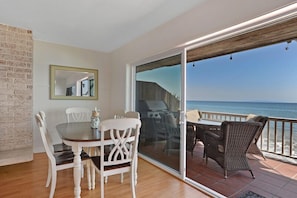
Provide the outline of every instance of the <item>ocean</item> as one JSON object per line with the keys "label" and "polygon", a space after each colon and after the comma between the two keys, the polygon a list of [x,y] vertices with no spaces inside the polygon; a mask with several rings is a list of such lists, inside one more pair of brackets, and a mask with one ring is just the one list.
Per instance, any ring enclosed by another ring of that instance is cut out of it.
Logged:
{"label": "ocean", "polygon": [[[284,118],[296,120],[297,118],[297,103],[287,103],[265,102],[233,102],[211,101],[187,101],[187,110],[197,109],[201,111],[216,112],[239,114],[243,114],[245,115],[249,114],[253,114],[271,117],[278,118]],[[263,149],[267,148],[267,141],[269,138],[269,151],[274,152],[281,154],[282,153],[282,137],[284,137],[284,155],[290,156],[290,144],[290,125],[285,123],[284,132],[284,136],[282,134],[282,126],[280,122],[277,126],[276,131],[277,136],[276,139],[276,145],[273,144],[274,140],[274,135],[270,135],[268,139],[266,129],[263,129],[262,137],[263,141]],[[294,123],[292,131],[293,133],[292,152],[292,157],[297,158],[297,123]],[[274,134],[274,125],[272,121],[269,126],[269,130],[271,134]],[[274,151],[274,146],[276,147],[276,151]]]}
{"label": "ocean", "polygon": [[271,117],[284,118],[297,119],[297,103],[288,103],[266,102],[243,102],[209,101],[187,101],[187,110],[197,109],[201,111],[222,112],[226,113],[243,114],[253,114]]}

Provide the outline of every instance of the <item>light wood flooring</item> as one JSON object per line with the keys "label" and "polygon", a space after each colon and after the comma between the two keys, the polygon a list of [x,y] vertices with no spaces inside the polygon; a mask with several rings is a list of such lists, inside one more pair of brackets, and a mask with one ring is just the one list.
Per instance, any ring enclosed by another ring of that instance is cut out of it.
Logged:
{"label": "light wood flooring", "polygon": [[[46,153],[40,153],[38,154],[34,154],[34,160],[30,162],[0,167],[0,197],[3,198],[45,198],[49,196],[49,190],[51,189],[45,187],[48,164]],[[138,198],[156,198],[154,197],[170,198],[174,197],[185,198],[189,197],[194,198],[205,198],[209,196],[183,182],[142,159],[139,159],[138,174],[138,183],[136,187],[136,193]],[[105,186],[105,197],[115,198],[119,197],[124,198],[130,198],[132,195],[130,190],[129,175],[125,175],[124,183],[121,185],[119,176],[111,176]],[[58,172],[56,189],[55,193],[55,197],[64,198],[73,197],[73,169],[66,169]],[[86,177],[83,178],[81,184],[82,190],[81,197],[96,198],[100,197],[100,185],[98,176],[97,174],[96,183],[96,190],[87,190],[87,181]]]}

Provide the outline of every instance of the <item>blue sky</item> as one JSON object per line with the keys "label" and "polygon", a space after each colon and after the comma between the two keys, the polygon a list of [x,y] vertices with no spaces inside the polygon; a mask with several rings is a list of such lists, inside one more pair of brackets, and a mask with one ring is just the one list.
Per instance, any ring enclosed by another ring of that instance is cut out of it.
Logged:
{"label": "blue sky", "polygon": [[[230,55],[227,55],[195,62],[195,68],[191,62],[187,66],[187,100],[226,101],[259,101],[282,102],[297,102],[297,42],[293,40],[290,44],[282,43],[260,48],[232,54],[232,60],[230,60]],[[154,81],[175,95],[180,95],[180,66],[168,67],[155,70],[148,71],[137,74],[137,78],[146,81]]]}
{"label": "blue sky", "polygon": [[[232,54],[232,60],[230,60],[230,55],[223,56],[195,62],[195,68],[192,63],[187,65],[187,100],[210,100],[233,101],[262,101],[285,102],[297,102],[297,45],[296,41],[292,41],[290,44],[282,43],[260,48]],[[285,50],[287,46],[289,50]]]}

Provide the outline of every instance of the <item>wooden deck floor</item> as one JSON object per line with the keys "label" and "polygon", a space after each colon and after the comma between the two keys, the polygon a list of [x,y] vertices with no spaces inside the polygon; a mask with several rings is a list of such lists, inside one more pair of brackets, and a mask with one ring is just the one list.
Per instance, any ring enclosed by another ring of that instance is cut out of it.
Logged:
{"label": "wooden deck floor", "polygon": [[297,166],[268,158],[264,159],[257,156],[249,156],[249,163],[256,178],[252,180],[251,174],[247,171],[239,171],[229,172],[228,178],[224,180],[223,173],[223,169],[214,161],[210,159],[206,166],[205,161],[202,157],[203,155],[203,144],[199,142],[195,148],[193,158],[190,153],[187,153],[187,176],[193,180],[198,182],[228,197],[236,198],[241,196],[245,192],[249,190],[268,198],[297,198]]}
{"label": "wooden deck floor", "polygon": [[[34,160],[30,162],[0,167],[0,198],[37,198],[47,198],[49,195],[49,188],[45,188],[45,184],[47,176],[47,157],[45,153],[38,154],[34,154]],[[194,198],[203,198],[210,197],[203,193],[147,162],[141,159],[139,160],[138,175],[138,183],[136,187],[136,193],[138,198],[149,198],[156,197],[169,198],[176,197],[185,198],[189,197]],[[123,184],[120,183],[120,176],[110,176],[108,182],[105,187],[105,197],[115,198],[119,197],[124,198],[131,198],[132,195],[130,189],[129,176],[125,174],[125,179]],[[64,198],[73,197],[73,173],[72,168],[58,172],[56,189],[55,193],[55,197]],[[96,179],[96,190],[87,190],[87,182],[86,177],[83,178],[81,183],[82,189],[81,197],[96,198],[100,197],[100,184],[98,179]]]}

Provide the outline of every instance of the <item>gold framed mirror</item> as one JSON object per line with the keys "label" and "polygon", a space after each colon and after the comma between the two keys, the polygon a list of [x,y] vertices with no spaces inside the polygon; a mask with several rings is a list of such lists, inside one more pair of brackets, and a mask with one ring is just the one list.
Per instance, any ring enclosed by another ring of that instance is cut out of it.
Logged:
{"label": "gold framed mirror", "polygon": [[92,69],[73,67],[64,66],[56,65],[50,65],[50,99],[76,100],[98,100],[98,69]]}

